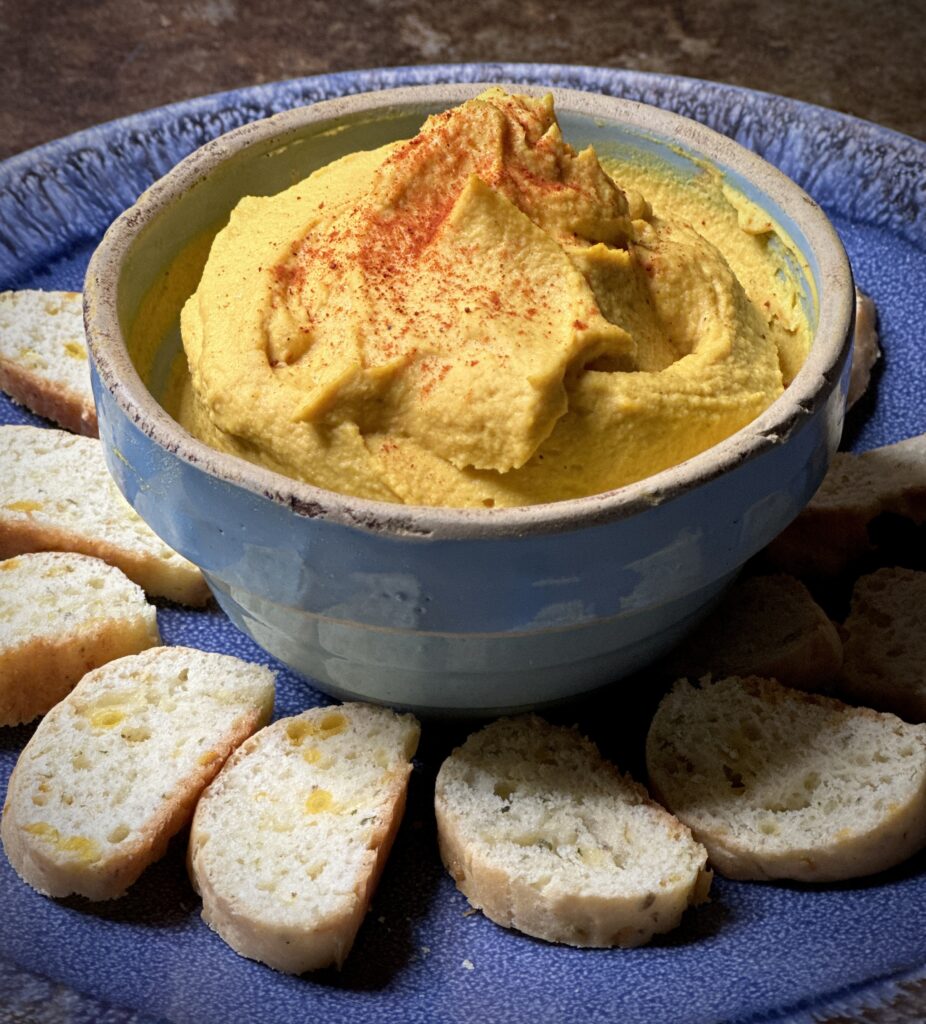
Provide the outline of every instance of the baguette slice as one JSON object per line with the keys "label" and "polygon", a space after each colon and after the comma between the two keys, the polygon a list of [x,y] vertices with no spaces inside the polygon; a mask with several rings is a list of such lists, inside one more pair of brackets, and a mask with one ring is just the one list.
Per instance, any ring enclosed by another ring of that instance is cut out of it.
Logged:
{"label": "baguette slice", "polygon": [[806,508],[765,550],[767,562],[782,570],[803,578],[836,576],[876,547],[869,534],[869,526],[882,513],[892,513],[918,524],[926,523],[926,435],[919,435],[903,441],[859,454],[837,453],[820,487]]}
{"label": "baguette slice", "polygon": [[773,678],[786,685],[812,691],[828,686],[839,672],[843,658],[842,644],[837,629],[803,583],[787,574],[750,577],[737,581],[715,611],[693,636],[676,649],[665,664],[665,672],[673,679],[683,676],[698,677],[710,673],[716,676],[735,675],[755,675]]}
{"label": "baguette slice", "polygon": [[789,689],[769,680],[730,678],[695,685],[681,679],[659,705],[647,738],[647,765],[653,791],[708,849],[712,865],[726,877],[741,879],[784,878],[810,882],[833,881],[871,874],[900,863],[926,844],[926,726],[910,725],[891,715],[849,706],[837,700]]}
{"label": "baguette slice", "polygon": [[413,755],[417,747],[420,726],[412,716],[365,704],[347,704],[337,707],[316,708],[273,724],[242,745],[204,795],[195,814],[190,836],[189,869],[194,886],[203,897],[203,919],[238,953],[285,972],[297,973],[343,963],[354,942],[402,818]]}
{"label": "baguette slice", "polygon": [[210,593],[198,568],[163,543],[134,511],[119,492],[106,467],[100,441],[53,429],[27,426],[0,426],[0,558],[44,550],[73,551],[94,556],[116,566],[149,594],[192,606],[201,606],[207,602]]}
{"label": "baguette slice", "polygon": [[846,657],[839,688],[847,699],[892,712],[911,722],[926,722],[926,572],[897,568],[884,568],[859,579],[854,588],[850,614],[844,625],[846,636]]}
{"label": "baguette slice", "polygon": [[72,432],[95,437],[98,431],[96,409],[91,389],[89,363],[84,332],[81,294],[76,292],[23,290],[0,292],[0,388],[21,404]]}
{"label": "baguette slice", "polygon": [[143,591],[116,568],[97,559],[70,552],[45,552],[24,555],[0,561],[0,725],[13,725],[29,721],[51,709],[89,671],[113,660],[160,644],[155,608],[148,604]]}
{"label": "baguette slice", "polygon": [[846,405],[849,410],[861,399],[868,389],[873,368],[881,356],[877,323],[877,310],[873,301],[869,296],[856,288],[855,293],[855,320],[850,377]]}
{"label": "baguette slice", "polygon": [[233,749],[270,718],[275,682],[270,670],[231,657],[178,647],[159,647],[109,663],[87,675],[42,721],[21,755],[10,779],[0,830],[6,854],[17,873],[39,892],[56,897],[76,893],[95,901],[120,897],[148,865],[164,855],[169,839],[190,820],[198,797]]}
{"label": "baguette slice", "polygon": [[646,790],[601,757],[595,745],[574,730],[552,726],[534,715],[498,720],[473,735],[444,761],[437,777],[435,803],[440,851],[445,865],[471,904],[496,923],[548,941],[583,947],[636,946],[677,926],[687,906],[705,900],[712,879],[706,868],[706,853],[683,825],[647,797]]}

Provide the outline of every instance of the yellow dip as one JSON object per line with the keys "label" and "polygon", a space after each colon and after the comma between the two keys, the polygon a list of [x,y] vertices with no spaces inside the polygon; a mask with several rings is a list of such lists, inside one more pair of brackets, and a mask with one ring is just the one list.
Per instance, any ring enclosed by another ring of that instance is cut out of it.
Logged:
{"label": "yellow dip", "polygon": [[198,288],[183,308],[182,333],[190,374],[177,414],[189,430],[210,444],[309,483],[360,497],[431,506],[509,506],[559,500],[596,493],[640,479],[702,451],[751,421],[780,394],[806,356],[811,334],[774,225],[708,170],[691,184],[654,165],[608,165],[628,192],[616,185],[591,148],[577,153],[562,140],[550,98],[534,99],[493,90],[429,120],[414,139],[339,159],[278,196],[242,199],[214,241]]}

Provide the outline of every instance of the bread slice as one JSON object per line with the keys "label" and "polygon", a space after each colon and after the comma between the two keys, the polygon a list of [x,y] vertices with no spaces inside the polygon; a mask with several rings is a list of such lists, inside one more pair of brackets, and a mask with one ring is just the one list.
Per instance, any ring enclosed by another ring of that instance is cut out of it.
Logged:
{"label": "bread slice", "polygon": [[0,559],[42,550],[74,551],[94,556],[116,566],[149,594],[192,606],[202,606],[210,594],[199,569],[163,543],[134,511],[119,492],[106,467],[100,441],[53,429],[28,426],[0,426]]}
{"label": "bread slice", "polygon": [[877,324],[877,311],[873,300],[866,294],[856,288],[855,293],[855,319],[850,376],[846,405],[847,409],[851,409],[862,397],[869,387],[872,370],[881,356]]}
{"label": "bread slice", "polygon": [[344,962],[362,922],[402,818],[413,755],[417,747],[420,729],[415,718],[363,703],[317,708],[273,724],[242,745],[204,795],[195,814],[190,836],[189,867],[194,886],[203,898],[203,919],[238,953],[285,972],[298,973]]}
{"label": "bread slice", "polygon": [[842,643],[837,629],[803,583],[788,575],[745,577],[735,583],[716,610],[700,628],[674,652],[663,665],[664,672],[673,679],[684,676],[697,677],[710,673],[716,675],[755,675],[773,678],[786,685],[812,691],[827,687],[839,672],[843,658]]}
{"label": "bread slice", "polygon": [[682,679],[661,702],[648,733],[646,753],[652,792],[687,825],[708,850],[713,868],[732,879],[785,879],[813,882],[833,881],[875,873],[901,862],[926,844],[926,726],[910,725],[893,716],[790,689],[770,680],[729,678],[696,685]]}
{"label": "bread slice", "polygon": [[161,644],[154,607],[148,604],[143,591],[116,568],[97,559],[70,552],[46,552],[21,555],[0,562],[0,725],[13,725],[29,721],[46,712],[63,698],[88,671],[115,659]]}
{"label": "bread slice", "polygon": [[437,776],[435,799],[439,845],[443,862],[470,903],[496,923],[548,941],[583,947],[635,946],[677,926],[687,906],[705,900],[710,884],[705,850],[693,840],[688,829],[649,799],[644,789],[601,757],[596,747],[575,730],[556,727],[533,715],[498,720],[471,736],[445,760]]}
{"label": "bread slice", "polygon": [[868,528],[882,513],[892,513],[918,524],[926,523],[926,434],[918,436],[860,454],[837,453],[818,491],[793,523],[769,545],[765,553],[768,562],[781,570],[803,578],[835,576],[876,548]]}
{"label": "bread slice", "polygon": [[853,591],[851,610],[844,626],[846,636],[844,665],[839,685],[842,693],[848,700],[892,712],[910,722],[926,722],[926,572],[897,568],[883,568],[858,580]]}
{"label": "bread slice", "polygon": [[23,290],[0,292],[0,388],[22,405],[73,432],[96,437],[98,431],[96,410],[90,383],[89,361],[84,332],[81,294],[77,292]]}
{"label": "bread slice", "polygon": [[189,821],[199,795],[221,767],[231,751],[271,717],[275,681],[270,670],[227,656],[178,647],[159,647],[112,662],[90,673],[44,717],[20,756],[10,780],[0,828],[4,850],[17,873],[39,892],[56,897],[77,893],[94,901],[120,897],[148,865],[164,854],[169,839]]}

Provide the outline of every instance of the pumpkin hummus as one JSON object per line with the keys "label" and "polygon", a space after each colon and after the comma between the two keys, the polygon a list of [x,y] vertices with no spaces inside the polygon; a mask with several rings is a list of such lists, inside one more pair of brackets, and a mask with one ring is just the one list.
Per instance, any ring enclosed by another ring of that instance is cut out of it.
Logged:
{"label": "pumpkin hummus", "polygon": [[[177,413],[184,426],[209,444],[320,487],[365,498],[432,506],[511,506],[573,498],[621,486],[684,460],[733,433],[764,410],[782,391],[808,351],[810,334],[796,285],[771,224],[708,172],[694,189],[645,167],[608,168],[634,190],[621,190],[591,148],[577,153],[562,139],[550,96],[539,100],[492,89],[459,107],[429,118],[416,138],[344,157],[276,196],[242,199],[215,240],[198,287],[182,311],[182,334],[190,376]],[[652,206],[637,190],[652,192]]]}

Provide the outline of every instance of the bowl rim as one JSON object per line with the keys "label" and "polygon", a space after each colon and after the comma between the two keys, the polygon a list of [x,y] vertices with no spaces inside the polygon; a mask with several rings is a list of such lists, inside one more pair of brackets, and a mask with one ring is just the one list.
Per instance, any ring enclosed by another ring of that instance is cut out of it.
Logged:
{"label": "bowl rim", "polygon": [[[293,510],[300,517],[325,520],[378,533],[444,539],[496,538],[565,531],[630,517],[646,509],[672,501],[785,442],[823,407],[838,383],[851,346],[854,299],[852,272],[839,236],[818,204],[783,172],[732,139],[687,117],[644,103],[581,90],[497,82],[407,86],[347,95],[291,109],[248,123],[215,138],[183,159],[152,185],[110,225],[90,260],[84,285],[84,318],[90,356],[102,383],[125,415],[156,445],[211,476]],[[761,414],[732,435],[691,458],[631,484],[588,496],[538,504],[488,509],[407,505],[351,496],[299,481],[204,444],[172,419],[144,385],[129,355],[116,310],[121,264],[137,238],[164,209],[226,161],[251,146],[324,122],[361,112],[379,115],[393,108],[457,104],[494,85],[538,97],[552,92],[557,111],[623,123],[644,134],[673,139],[694,152],[755,182],[799,226],[815,254],[818,266],[818,324],[808,357],[790,385]]]}

